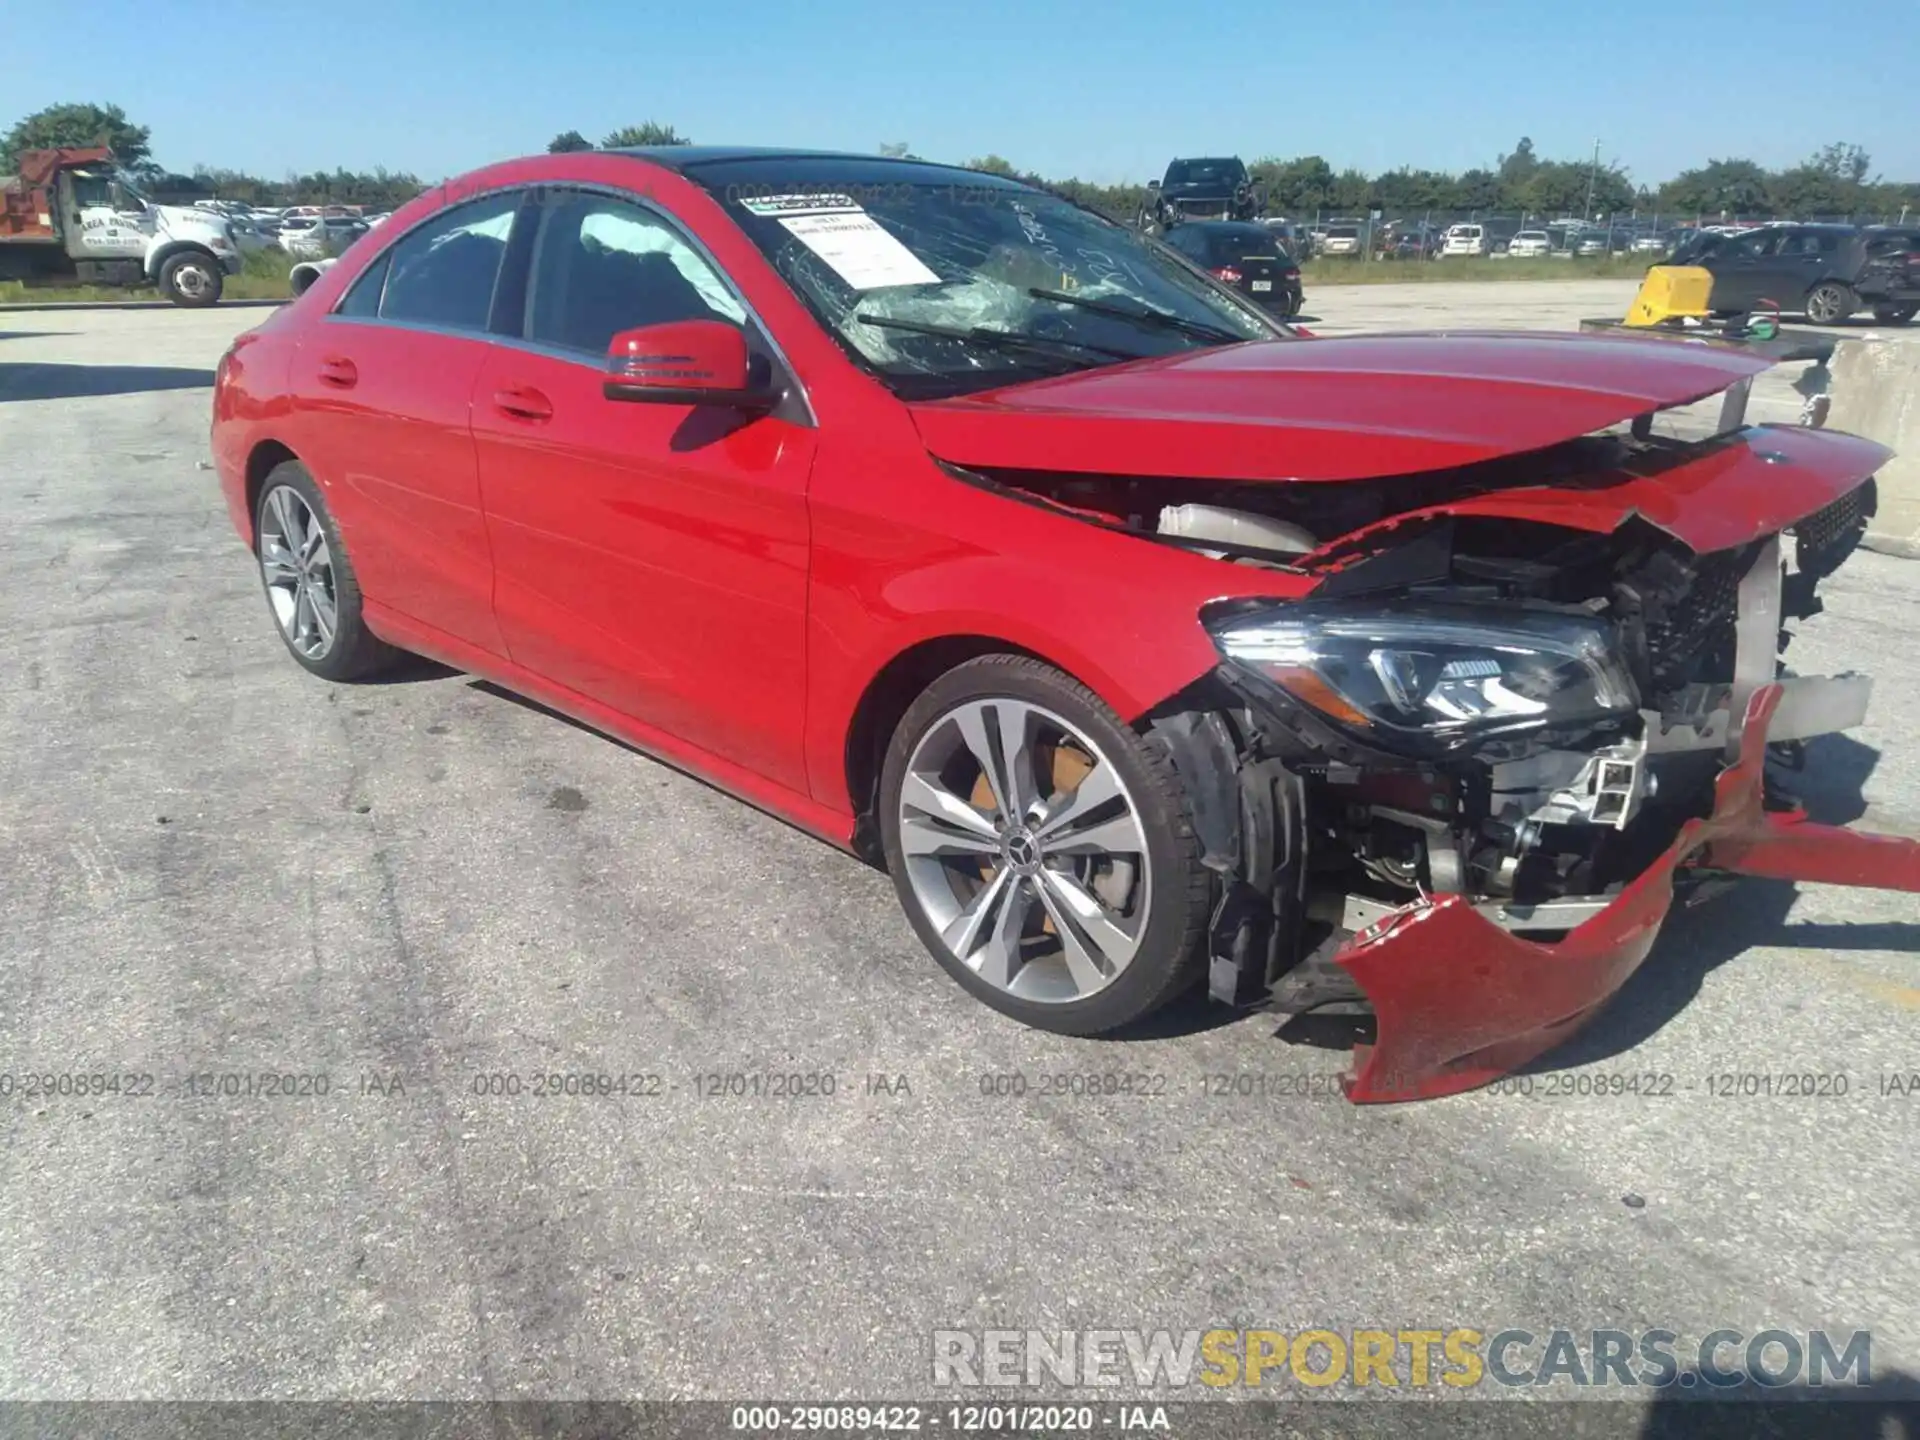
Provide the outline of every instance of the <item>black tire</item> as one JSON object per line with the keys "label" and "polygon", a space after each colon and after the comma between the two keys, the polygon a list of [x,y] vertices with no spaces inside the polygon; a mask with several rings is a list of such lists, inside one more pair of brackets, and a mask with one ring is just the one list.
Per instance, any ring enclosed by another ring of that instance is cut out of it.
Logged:
{"label": "black tire", "polygon": [[[255,560],[276,629],[294,660],[313,674],[338,682],[365,680],[393,666],[405,654],[373,634],[363,621],[363,599],[348,552],[318,484],[299,461],[285,461],[273,468],[261,484],[254,511]],[[270,526],[269,507],[276,490],[289,490],[298,496],[323,533],[330,559],[330,577],[336,617],[332,640],[320,654],[308,654],[295,644],[275,609],[264,556]]]}
{"label": "black tire", "polygon": [[1809,321],[1815,324],[1830,325],[1842,323],[1852,314],[1857,305],[1857,298],[1851,288],[1842,282],[1829,280],[1815,285],[1808,293],[1805,302],[1805,312]]}
{"label": "black tire", "polygon": [[[1033,1027],[1064,1034],[1089,1036],[1110,1032],[1145,1017],[1191,987],[1203,973],[1203,946],[1213,893],[1211,874],[1203,865],[1184,785],[1164,755],[1149,747],[1093,691],[1045,663],[1027,657],[991,654],[962,664],[934,681],[909,708],[894,732],[883,766],[879,799],[882,846],[901,903],[916,933],[938,963],[964,988],[993,1009]],[[1105,754],[1133,798],[1147,845],[1146,864],[1150,903],[1139,947],[1130,962],[1104,988],[1077,1000],[1051,1003],[1018,997],[987,982],[953,954],[923,910],[909,880],[900,835],[900,799],[909,762],[921,738],[957,705],[984,699],[1013,699],[1041,706],[1073,724]]]}
{"label": "black tire", "polygon": [[206,251],[190,250],[173,254],[162,265],[158,279],[158,286],[163,296],[176,305],[188,308],[204,308],[216,304],[221,297],[224,284],[224,270],[219,261]]}
{"label": "black tire", "polygon": [[1892,305],[1876,306],[1873,311],[1874,318],[1879,323],[1887,325],[1904,325],[1910,322],[1920,310],[1920,304]]}

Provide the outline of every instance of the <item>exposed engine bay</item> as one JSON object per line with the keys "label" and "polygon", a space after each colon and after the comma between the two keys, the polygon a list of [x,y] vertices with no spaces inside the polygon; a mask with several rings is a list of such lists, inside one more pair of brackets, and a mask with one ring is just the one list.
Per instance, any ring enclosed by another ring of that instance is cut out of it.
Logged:
{"label": "exposed engine bay", "polygon": [[1781,687],[1765,736],[1768,808],[1792,809],[1779,780],[1799,764],[1804,740],[1860,723],[1870,687],[1866,677],[1798,678],[1784,667],[1789,625],[1821,610],[1816,588],[1857,546],[1875,502],[1870,478],[1789,528],[1702,553],[1638,513],[1603,531],[1473,510],[1460,502],[1512,490],[1577,492],[1624,473],[1655,474],[1711,456],[1727,437],[1697,443],[1653,438],[1639,425],[1442,472],[1325,485],[1212,483],[1161,478],[995,472],[970,478],[1146,539],[1308,579],[1311,587],[1295,602],[1220,601],[1204,617],[1224,655],[1221,667],[1147,718],[1192,791],[1206,861],[1224,880],[1210,940],[1210,991],[1220,1000],[1287,1011],[1369,1008],[1361,987],[1335,962],[1356,941],[1448,896],[1508,934],[1551,944],[1602,912],[1669,850],[1684,827],[1714,814],[1719,777],[1740,754],[1742,722],[1761,687]]}

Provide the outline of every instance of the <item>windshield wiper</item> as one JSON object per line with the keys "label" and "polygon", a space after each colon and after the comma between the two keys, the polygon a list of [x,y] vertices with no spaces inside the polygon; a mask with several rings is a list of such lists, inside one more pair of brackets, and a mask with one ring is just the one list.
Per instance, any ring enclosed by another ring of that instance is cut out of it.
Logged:
{"label": "windshield wiper", "polygon": [[1062,338],[1034,335],[982,326],[964,327],[943,325],[856,312],[854,319],[866,324],[918,334],[958,340],[987,348],[1028,350],[1063,358],[1062,351],[1075,351],[1115,360],[1131,360],[1147,358],[1139,353]]}
{"label": "windshield wiper", "polygon": [[1249,338],[1203,322],[1195,321],[1148,306],[1138,308],[1116,305],[1063,291],[1034,287],[1026,291],[1028,296],[1074,306],[1091,312],[1171,330],[1220,343],[1241,343]]}

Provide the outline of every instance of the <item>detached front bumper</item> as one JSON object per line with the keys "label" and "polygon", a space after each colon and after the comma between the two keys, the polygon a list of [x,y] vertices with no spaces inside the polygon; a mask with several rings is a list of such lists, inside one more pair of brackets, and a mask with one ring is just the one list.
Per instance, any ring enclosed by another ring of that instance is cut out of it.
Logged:
{"label": "detached front bumper", "polygon": [[1738,758],[1717,777],[1712,815],[1686,822],[1664,854],[1603,909],[1553,944],[1532,943],[1500,927],[1458,894],[1415,903],[1363,930],[1334,958],[1371,1001],[1377,1021],[1376,1044],[1357,1048],[1346,1092],[1357,1103],[1446,1096],[1487,1084],[1538,1056],[1580,1029],[1629,978],[1650,951],[1673,901],[1675,874],[1688,868],[1920,893],[1920,840],[1879,836],[1811,822],[1802,813],[1765,810],[1762,783],[1768,733],[1785,692],[1779,683],[1757,687],[1747,705]]}

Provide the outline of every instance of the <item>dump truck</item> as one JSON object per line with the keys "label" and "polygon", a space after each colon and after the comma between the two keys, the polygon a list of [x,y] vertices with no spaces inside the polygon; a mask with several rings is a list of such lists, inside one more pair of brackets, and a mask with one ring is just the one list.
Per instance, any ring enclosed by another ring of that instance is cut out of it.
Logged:
{"label": "dump truck", "polygon": [[0,281],[19,280],[32,284],[152,285],[177,306],[206,307],[219,301],[226,276],[238,272],[243,260],[230,223],[220,214],[201,209],[153,204],[114,162],[111,151],[100,146],[22,151],[16,176],[0,178]]}

